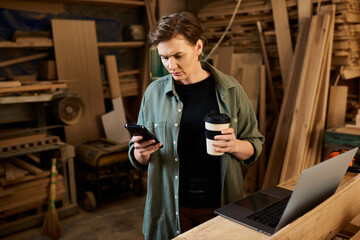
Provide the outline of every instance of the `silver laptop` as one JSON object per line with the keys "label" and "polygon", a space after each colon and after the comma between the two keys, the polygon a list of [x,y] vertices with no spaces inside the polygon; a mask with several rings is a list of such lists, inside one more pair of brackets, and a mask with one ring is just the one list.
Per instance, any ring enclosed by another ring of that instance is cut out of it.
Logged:
{"label": "silver laptop", "polygon": [[355,148],[332,158],[327,160],[307,169],[302,172],[295,187],[294,191],[289,190],[275,186],[272,186],[254,193],[245,198],[229,204],[215,210],[215,213],[232,220],[269,235],[273,234],[286,225],[307,212],[334,194],[342,179],[351,161],[359,148]]}

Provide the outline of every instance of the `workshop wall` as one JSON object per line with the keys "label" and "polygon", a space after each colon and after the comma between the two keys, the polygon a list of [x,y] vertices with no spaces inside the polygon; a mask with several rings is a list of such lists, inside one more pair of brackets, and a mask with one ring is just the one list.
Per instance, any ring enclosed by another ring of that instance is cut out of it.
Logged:
{"label": "workshop wall", "polygon": [[[56,11],[47,4],[48,8],[48,12],[43,8],[42,3],[35,3],[39,7],[30,6],[27,11],[24,6],[18,8],[13,4],[9,5],[0,3],[0,40],[5,41],[12,41],[16,31],[33,32],[45,32],[51,35],[51,19],[72,19],[95,20],[97,37],[99,42],[103,42],[107,41],[111,42],[123,40],[123,32],[125,28],[131,24],[143,24],[144,9],[136,8],[129,8],[74,4],[64,4],[62,8],[57,7]],[[137,55],[140,54],[137,49],[103,50],[102,48],[99,53],[100,57],[107,54],[115,54],[118,59],[119,68],[140,68]],[[33,61],[14,65],[0,69],[0,80],[10,79],[14,76],[35,74],[37,69],[37,61]],[[8,59],[39,53],[39,50],[23,49],[3,49],[4,54],[0,54],[0,61],[4,61]],[[55,56],[49,56],[51,60]]]}

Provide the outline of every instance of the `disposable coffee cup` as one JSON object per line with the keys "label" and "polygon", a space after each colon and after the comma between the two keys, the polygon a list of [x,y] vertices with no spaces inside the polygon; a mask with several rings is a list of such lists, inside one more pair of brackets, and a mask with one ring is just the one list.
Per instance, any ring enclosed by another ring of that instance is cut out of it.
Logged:
{"label": "disposable coffee cup", "polygon": [[207,154],[215,156],[220,156],[224,153],[215,151],[215,147],[211,144],[216,141],[225,141],[223,140],[216,140],[213,138],[217,135],[221,135],[221,130],[229,128],[231,120],[229,116],[225,114],[211,112],[206,115],[204,119],[205,123],[205,134],[206,140]]}

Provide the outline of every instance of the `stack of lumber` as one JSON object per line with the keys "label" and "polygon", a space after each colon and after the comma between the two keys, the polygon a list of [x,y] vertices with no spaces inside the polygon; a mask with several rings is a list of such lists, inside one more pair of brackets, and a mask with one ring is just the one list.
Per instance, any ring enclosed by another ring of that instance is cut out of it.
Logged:
{"label": "stack of lumber", "polygon": [[344,66],[341,70],[341,75],[343,79],[350,79],[360,77],[360,57],[359,53],[360,47],[360,2],[355,0],[334,0],[332,1],[336,6],[336,18],[334,39],[333,52],[333,59],[332,64],[334,68],[338,68],[340,66]]}
{"label": "stack of lumber", "polygon": [[6,104],[7,103],[14,103],[35,102],[50,101],[56,93],[58,94],[66,91],[67,87],[66,83],[57,82],[53,81],[31,82],[9,81],[0,81],[0,103]]}
{"label": "stack of lumber", "polygon": [[[275,33],[274,20],[270,2],[265,0],[242,0],[231,27],[221,45],[229,45],[234,46],[235,53],[256,52],[261,52],[261,51],[257,28],[257,21],[263,22],[263,29],[265,37],[265,41],[270,61],[273,65],[271,70],[274,75],[279,75],[280,70],[278,57],[279,56],[276,44],[277,39]],[[230,0],[223,0],[210,3],[200,10],[198,15],[203,25],[208,43],[205,49],[208,52],[216,43],[226,28],[229,22],[238,1]],[[289,22],[291,30],[290,32],[295,33],[297,32],[297,0],[285,0]]]}
{"label": "stack of lumber", "polygon": [[310,26],[308,28],[305,20],[296,47],[289,75],[289,85],[285,92],[284,98],[267,169],[264,182],[264,186],[276,184],[299,174],[305,169],[317,163],[321,158],[321,150],[328,97],[328,92],[330,77],[331,61],[335,19],[335,5],[328,5],[320,8],[320,12],[311,18]]}
{"label": "stack of lumber", "polygon": [[140,70],[138,69],[134,69],[130,70],[121,70],[118,74],[120,84],[121,94],[123,97],[130,96],[134,96],[138,95],[140,91],[139,90],[140,86],[139,82],[139,78]]}
{"label": "stack of lumber", "polygon": [[61,89],[67,88],[67,84],[66,83],[62,83],[55,81],[44,81],[40,82],[22,83],[18,81],[0,81],[0,94],[1,96],[6,95],[10,95],[29,94],[33,93],[37,94],[46,93],[53,93],[58,90]]}
{"label": "stack of lumber", "polygon": [[[15,214],[22,213],[32,209],[38,209],[37,213],[42,213],[43,206],[48,204],[50,180],[50,172],[46,170],[43,170],[37,166],[38,164],[29,158],[27,159],[12,157],[14,158],[0,159],[0,220],[6,222],[10,221],[7,217]],[[61,175],[58,175],[56,183],[57,186],[56,199],[62,201],[65,190]]]}
{"label": "stack of lumber", "polygon": [[[133,69],[129,70],[121,70],[118,74],[118,79],[120,87],[121,95],[123,97],[136,96],[140,93],[139,88],[140,90],[139,78],[140,70],[138,69]],[[109,81],[103,81],[103,85],[104,97],[107,98],[111,98],[110,87]]]}

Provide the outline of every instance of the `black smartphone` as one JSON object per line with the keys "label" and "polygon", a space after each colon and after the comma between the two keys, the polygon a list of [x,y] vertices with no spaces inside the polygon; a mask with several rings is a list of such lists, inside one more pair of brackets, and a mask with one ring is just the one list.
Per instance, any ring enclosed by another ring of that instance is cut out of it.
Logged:
{"label": "black smartphone", "polygon": [[[155,142],[154,144],[160,143],[160,142],[145,126],[141,125],[137,125],[125,124],[125,128],[130,132],[132,136],[142,136],[145,141],[153,139],[155,140]],[[161,148],[164,146],[162,145],[160,148]]]}

